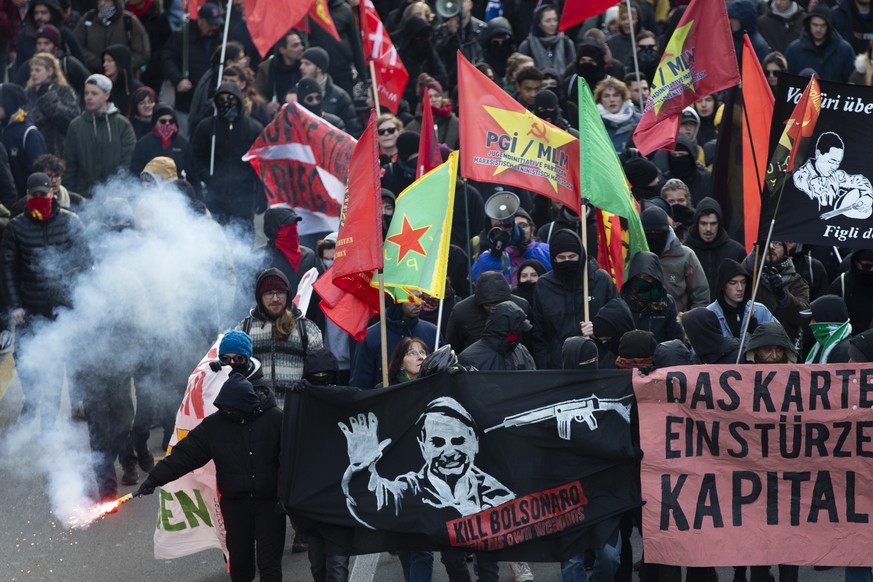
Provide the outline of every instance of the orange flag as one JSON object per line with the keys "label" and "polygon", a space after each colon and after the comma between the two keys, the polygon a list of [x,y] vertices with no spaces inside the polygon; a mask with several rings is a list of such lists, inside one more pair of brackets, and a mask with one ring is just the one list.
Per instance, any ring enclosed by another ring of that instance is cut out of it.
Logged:
{"label": "orange flag", "polygon": [[645,112],[633,135],[634,144],[643,155],[648,155],[659,148],[674,149],[682,110],[701,98],[738,84],[740,77],[725,2],[709,0],[692,0],[671,37],[652,80],[651,94],[645,106]]}
{"label": "orange flag", "polygon": [[285,3],[280,0],[245,0],[245,7],[246,24],[253,42],[262,57],[266,55],[276,42],[280,39],[309,12],[316,0],[295,0],[289,3]]}
{"label": "orange flag", "polygon": [[458,51],[458,74],[460,122],[461,173],[464,177],[478,181],[510,185],[530,190],[557,201],[571,209],[578,210],[580,206],[579,181],[579,144],[578,139],[536,116],[507,94],[477,69]]}

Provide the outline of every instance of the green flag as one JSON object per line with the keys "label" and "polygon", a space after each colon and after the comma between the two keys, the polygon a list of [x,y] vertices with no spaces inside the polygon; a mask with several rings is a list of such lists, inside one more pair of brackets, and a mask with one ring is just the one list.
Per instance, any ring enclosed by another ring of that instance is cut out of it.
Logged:
{"label": "green flag", "polygon": [[636,203],[632,195],[621,164],[601,118],[598,112],[590,88],[580,75],[578,82],[580,157],[581,196],[589,200],[590,204],[601,210],[621,217],[627,220],[629,233],[629,251],[626,256],[625,265],[637,252],[648,250]]}
{"label": "green flag", "polygon": [[393,217],[384,242],[384,283],[386,290],[398,301],[409,301],[409,291],[418,291],[439,299],[444,297],[457,173],[458,152],[452,152],[447,161],[426,174],[412,184],[397,197]]}

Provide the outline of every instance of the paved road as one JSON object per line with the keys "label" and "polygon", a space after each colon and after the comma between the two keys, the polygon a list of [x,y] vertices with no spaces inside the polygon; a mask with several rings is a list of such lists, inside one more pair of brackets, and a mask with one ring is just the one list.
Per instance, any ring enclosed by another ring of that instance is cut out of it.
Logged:
{"label": "paved road", "polygon": [[[47,480],[33,451],[41,449],[43,438],[35,436],[23,441],[16,441],[12,451],[6,450],[0,456],[0,559],[0,581],[69,581],[78,580],[135,582],[157,580],[188,582],[227,582],[223,558],[218,549],[175,560],[154,560],[152,541],[158,505],[157,496],[136,499],[122,506],[116,514],[109,515],[83,530],[65,530],[52,514],[48,490],[53,484],[62,491],[76,480]],[[353,558],[352,571],[354,582],[403,582],[398,558],[388,554]],[[14,383],[0,402],[0,444],[9,442],[20,405],[20,388]],[[80,459],[73,455],[78,443],[87,443],[87,432],[83,423],[75,423],[69,435],[60,458],[45,458],[44,466],[56,472]],[[289,549],[284,560],[284,581],[311,581],[306,554],[292,554]],[[842,569],[816,573],[810,568],[802,568],[801,582],[842,582]],[[560,571],[556,564],[532,564],[536,581],[560,581]],[[445,582],[447,578],[438,558],[435,562],[434,581]],[[733,578],[731,569],[719,569],[721,582],[728,582]],[[510,582],[512,578],[509,568],[501,565],[501,582]],[[151,441],[152,451],[159,452],[159,434],[154,430]],[[641,550],[640,540],[635,538],[634,543],[637,559]],[[135,487],[123,487],[119,494],[132,491]],[[290,549],[291,532],[289,527],[288,544]]]}

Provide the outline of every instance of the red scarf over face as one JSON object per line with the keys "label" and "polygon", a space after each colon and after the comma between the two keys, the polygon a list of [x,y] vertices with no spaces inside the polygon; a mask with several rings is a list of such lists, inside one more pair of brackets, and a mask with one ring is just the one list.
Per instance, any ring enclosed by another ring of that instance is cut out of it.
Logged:
{"label": "red scarf over face", "polygon": [[273,245],[283,254],[291,265],[295,272],[298,270],[301,259],[301,254],[298,229],[296,223],[281,225]]}
{"label": "red scarf over face", "polygon": [[50,218],[52,210],[53,199],[52,195],[47,197],[32,197],[27,199],[26,204],[28,212],[35,219],[42,221],[46,221]]}
{"label": "red scarf over face", "polygon": [[177,133],[178,129],[174,122],[166,125],[156,124],[153,128],[153,133],[161,139],[161,145],[164,150],[168,149],[171,143],[173,136]]}

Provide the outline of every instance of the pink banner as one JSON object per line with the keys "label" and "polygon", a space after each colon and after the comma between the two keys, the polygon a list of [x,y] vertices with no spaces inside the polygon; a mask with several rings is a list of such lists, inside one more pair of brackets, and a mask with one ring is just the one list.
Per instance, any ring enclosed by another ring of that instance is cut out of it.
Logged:
{"label": "pink banner", "polygon": [[634,385],[638,406],[642,452],[643,536],[646,562],[690,566],[779,565],[873,566],[873,529],[870,524],[873,502],[873,365],[843,364],[838,365],[693,366],[664,369],[646,376],[635,376]]}

